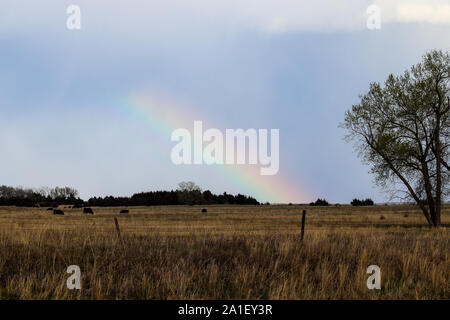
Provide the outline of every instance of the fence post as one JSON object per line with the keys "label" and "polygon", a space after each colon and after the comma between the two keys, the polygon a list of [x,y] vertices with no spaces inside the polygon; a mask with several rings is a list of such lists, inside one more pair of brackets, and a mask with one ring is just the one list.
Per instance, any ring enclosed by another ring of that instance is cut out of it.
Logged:
{"label": "fence post", "polygon": [[302,218],[301,233],[301,241],[303,241],[304,235],[305,224],[306,214],[306,210],[303,210],[302,214]]}
{"label": "fence post", "polygon": [[122,240],[119,226],[117,218],[114,218],[115,225],[117,234],[120,242],[122,243]]}

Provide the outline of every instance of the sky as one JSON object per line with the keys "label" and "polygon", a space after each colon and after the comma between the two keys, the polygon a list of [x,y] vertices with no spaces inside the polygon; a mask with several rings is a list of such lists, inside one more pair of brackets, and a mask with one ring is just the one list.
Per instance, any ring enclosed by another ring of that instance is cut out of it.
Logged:
{"label": "sky", "polygon": [[[77,188],[84,199],[94,196],[117,195],[129,196],[136,192],[177,188],[178,182],[193,180],[204,190],[252,195],[260,201],[305,203],[320,197],[334,203],[348,203],[354,198],[371,198],[378,202],[385,202],[390,196],[375,186],[368,167],[362,164],[351,144],[344,142],[345,131],[337,126],[343,121],[345,111],[358,102],[358,95],[367,91],[371,81],[384,81],[390,73],[399,74],[420,60],[423,54],[432,49],[450,50],[450,0],[369,0],[318,1],[270,0],[204,0],[128,1],[84,0],[43,1],[1,0],[0,5],[0,141],[1,159],[0,184],[31,187],[68,185]],[[231,129],[280,129],[280,170],[275,176],[261,176],[255,165],[174,165],[169,155],[175,144],[170,138],[173,130],[183,128],[193,130],[193,120],[202,120],[204,128]],[[81,9],[81,30],[67,30],[67,8],[75,3]],[[372,4],[380,8],[381,29],[367,28],[368,9]]]}

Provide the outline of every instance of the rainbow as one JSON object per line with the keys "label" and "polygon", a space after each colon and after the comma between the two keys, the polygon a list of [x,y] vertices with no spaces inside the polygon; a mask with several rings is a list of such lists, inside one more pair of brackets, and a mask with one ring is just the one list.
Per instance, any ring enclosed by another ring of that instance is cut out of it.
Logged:
{"label": "rainbow", "polygon": [[[196,109],[187,104],[175,100],[167,95],[148,93],[140,94],[133,94],[123,99],[119,99],[120,103],[113,103],[120,111],[122,116],[133,118],[143,123],[154,132],[158,134],[161,139],[158,141],[152,141],[156,147],[162,147],[163,143],[169,142],[172,131],[179,128],[191,128],[195,120],[201,120],[210,127],[213,122],[208,119],[202,114],[201,119],[193,118],[192,111]],[[242,194],[246,194],[254,197],[261,202],[283,203],[294,202],[306,202],[310,197],[304,189],[298,187],[282,176],[280,172],[276,175],[272,176],[261,176],[259,173],[259,167],[248,165],[213,165],[209,166],[201,166],[208,168],[207,172],[204,170],[199,171],[199,174],[204,176],[204,181],[224,181]],[[197,165],[192,165],[193,170],[199,170]]]}

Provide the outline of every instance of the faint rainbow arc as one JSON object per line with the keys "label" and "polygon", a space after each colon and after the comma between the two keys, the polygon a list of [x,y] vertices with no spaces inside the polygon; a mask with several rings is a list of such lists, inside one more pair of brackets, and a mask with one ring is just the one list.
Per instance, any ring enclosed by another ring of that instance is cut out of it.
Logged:
{"label": "faint rainbow arc", "polygon": [[[293,184],[285,178],[281,178],[280,174],[273,176],[263,176],[259,175],[259,171],[247,165],[213,165],[208,167],[213,168],[212,172],[217,176],[228,181],[239,189],[245,194],[256,197],[259,201],[266,201],[282,203],[306,201],[309,196],[306,191]],[[196,119],[183,110],[193,110],[169,98],[146,94],[140,95],[131,95],[125,99],[121,99],[117,106],[126,114],[143,122],[153,130],[163,137],[170,137],[173,130],[180,128],[187,128],[191,127]],[[202,115],[202,121],[205,123],[211,123]]]}

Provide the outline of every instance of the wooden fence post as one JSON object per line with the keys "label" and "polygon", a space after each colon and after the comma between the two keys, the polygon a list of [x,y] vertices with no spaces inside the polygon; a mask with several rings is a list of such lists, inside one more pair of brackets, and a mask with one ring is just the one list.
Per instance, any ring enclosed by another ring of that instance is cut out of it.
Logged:
{"label": "wooden fence post", "polygon": [[302,214],[302,218],[301,233],[301,241],[303,241],[304,235],[305,224],[306,214],[306,210],[303,210]]}
{"label": "wooden fence post", "polygon": [[114,218],[115,225],[117,234],[120,242],[122,243],[122,240],[119,226],[117,218]]}

